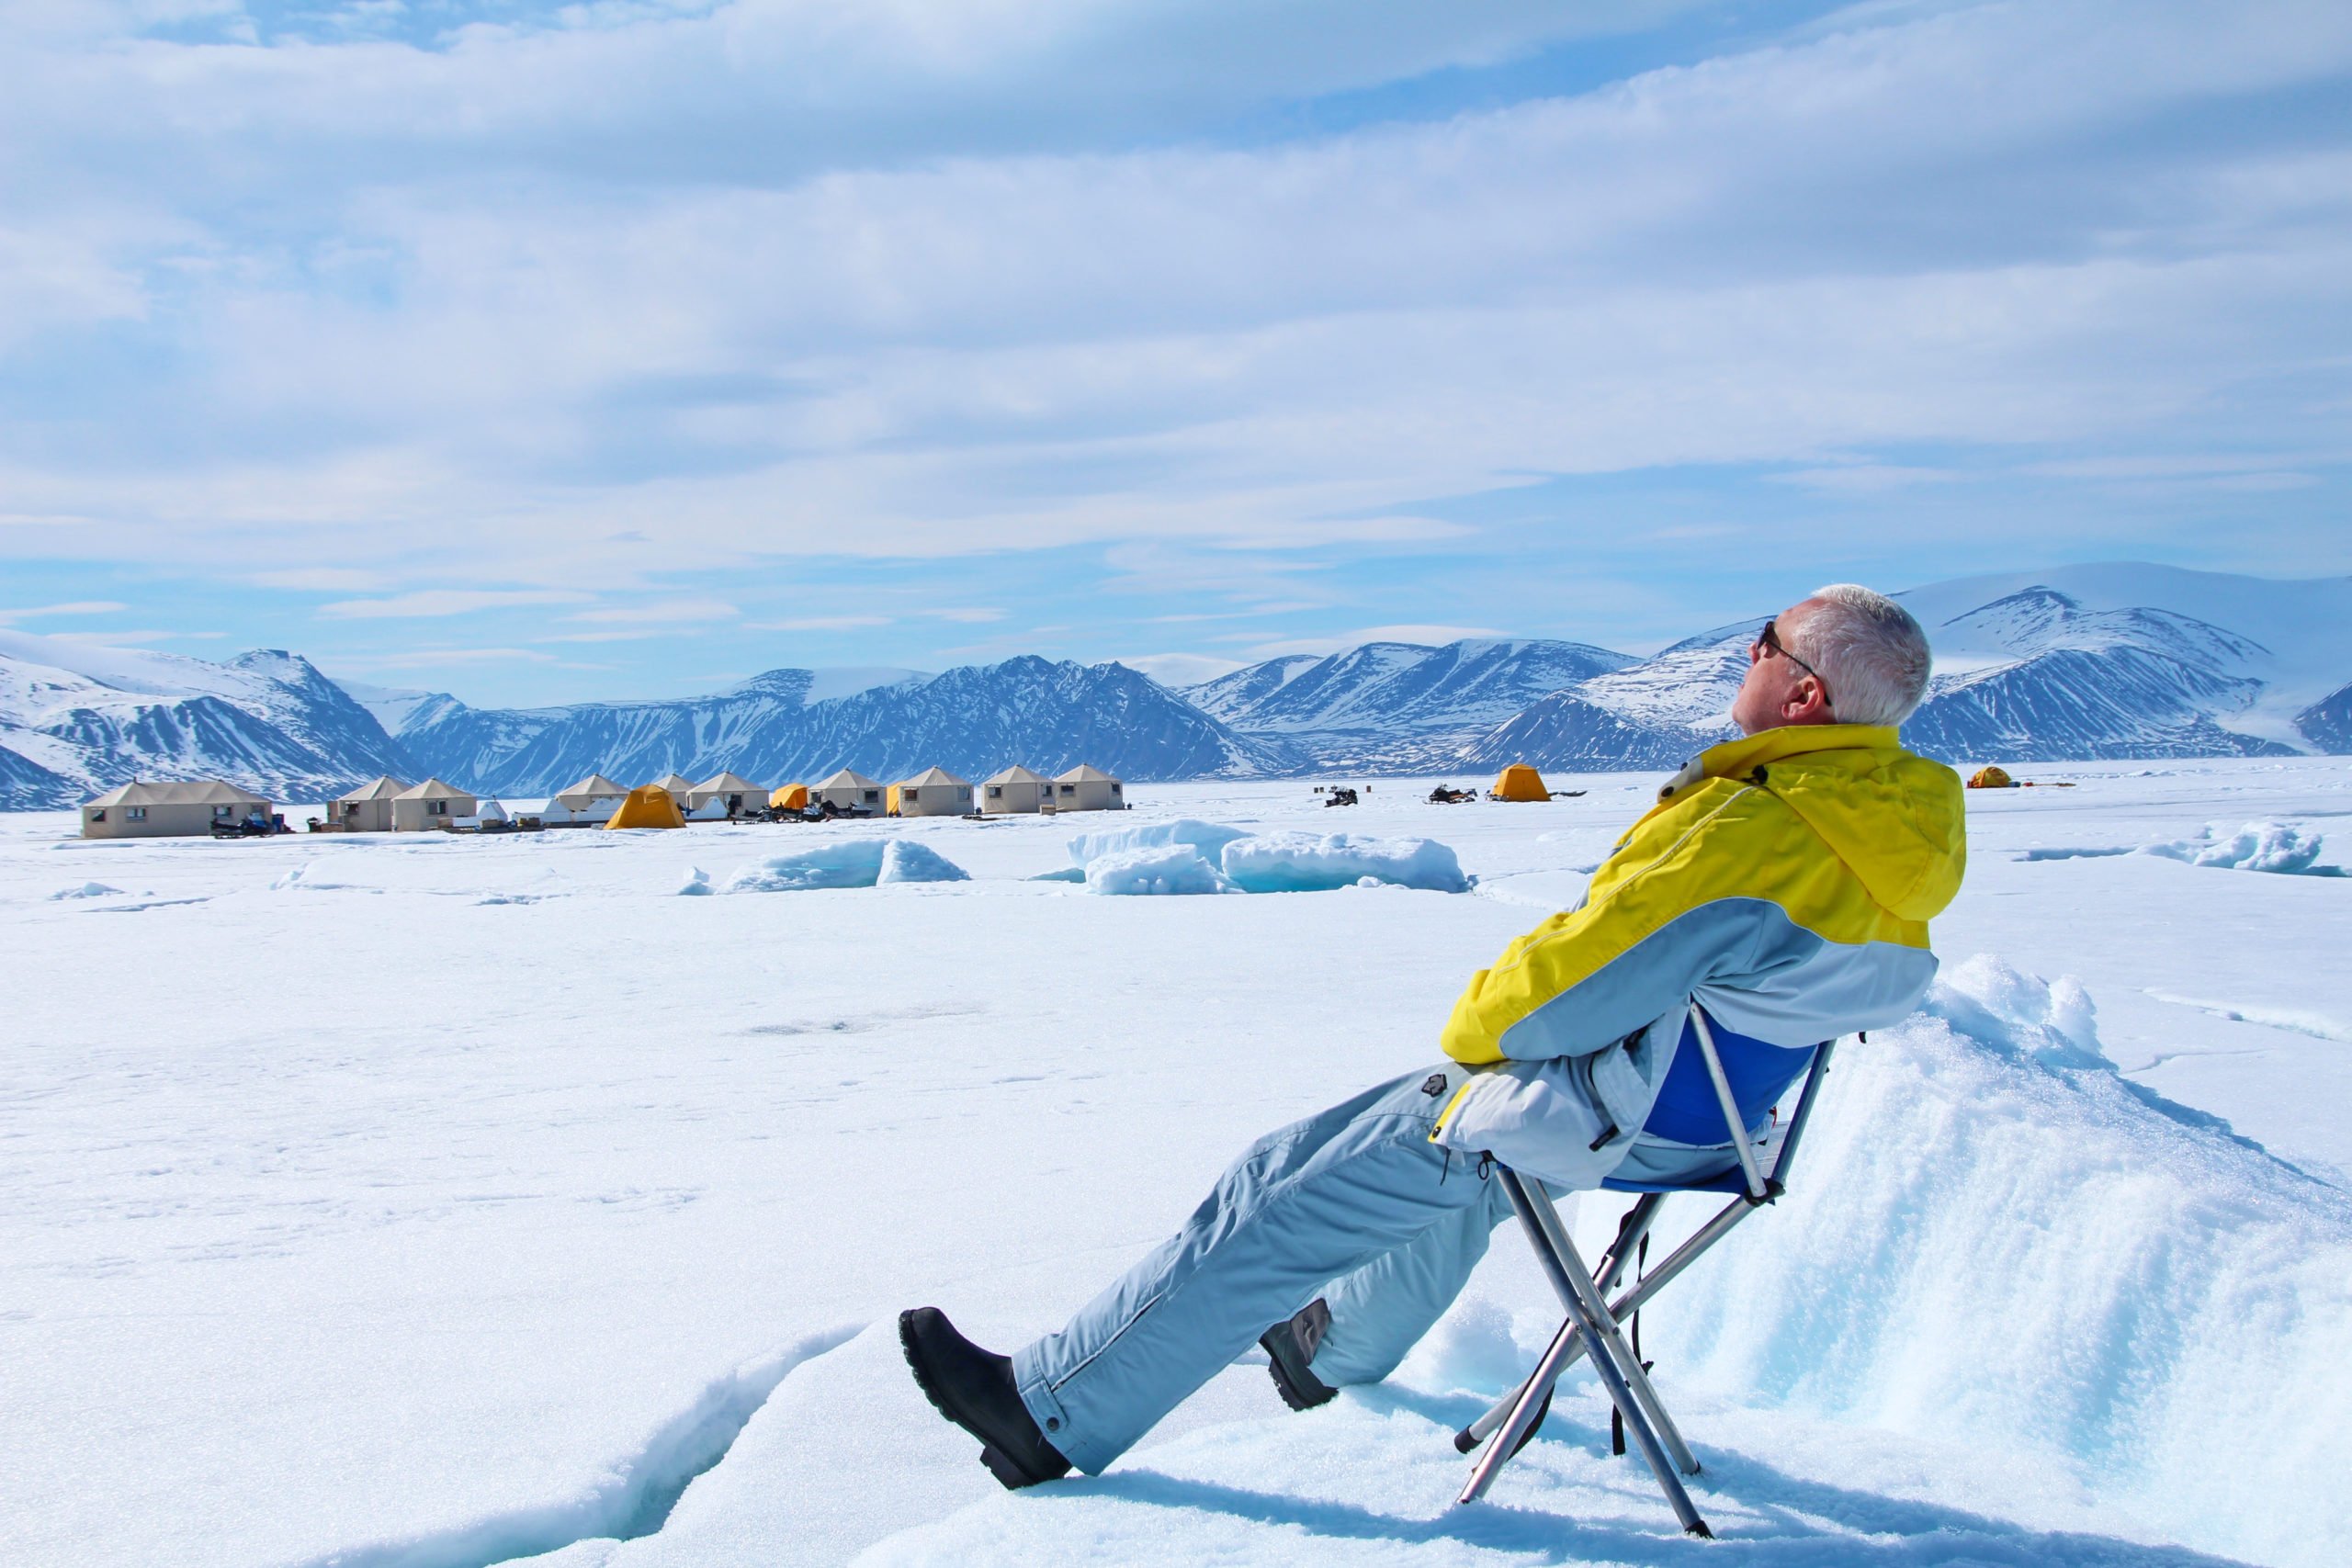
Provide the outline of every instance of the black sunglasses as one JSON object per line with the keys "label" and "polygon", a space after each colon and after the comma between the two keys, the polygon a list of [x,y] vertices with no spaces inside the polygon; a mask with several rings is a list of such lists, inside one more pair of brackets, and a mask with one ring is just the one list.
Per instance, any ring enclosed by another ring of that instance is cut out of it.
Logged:
{"label": "black sunglasses", "polygon": [[1831,705],[1831,699],[1826,687],[1826,682],[1818,671],[1789,651],[1777,637],[1776,628],[1777,616],[1766,621],[1753,646],[1763,648],[1785,659],[1814,678],[1821,689],[1826,707]]}

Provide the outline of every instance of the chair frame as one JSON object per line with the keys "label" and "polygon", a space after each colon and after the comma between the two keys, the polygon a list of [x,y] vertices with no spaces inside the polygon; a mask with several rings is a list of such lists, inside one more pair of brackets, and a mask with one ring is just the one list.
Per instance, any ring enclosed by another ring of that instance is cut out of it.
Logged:
{"label": "chair frame", "polygon": [[[1694,1033],[1738,1158],[1736,1185],[1727,1176],[1688,1187],[1615,1186],[1613,1190],[1640,1192],[1596,1270],[1589,1270],[1544,1186],[1498,1163],[1495,1173],[1568,1316],[1527,1380],[1455,1437],[1455,1448],[1465,1455],[1486,1443],[1457,1501],[1465,1506],[1483,1497],[1539,1417],[1555,1382],[1578,1359],[1590,1353],[1595,1373],[1687,1533],[1712,1540],[1713,1533],[1694,1506],[1681,1478],[1702,1469],[1618,1327],[1753,1212],[1778,1200],[1829,1065],[1835,1041],[1816,1045],[1787,1129],[1766,1172],[1746,1128],[1705,1012],[1693,1003]],[[1612,1301],[1608,1299],[1670,1191],[1733,1191],[1729,1202],[1660,1264]]]}

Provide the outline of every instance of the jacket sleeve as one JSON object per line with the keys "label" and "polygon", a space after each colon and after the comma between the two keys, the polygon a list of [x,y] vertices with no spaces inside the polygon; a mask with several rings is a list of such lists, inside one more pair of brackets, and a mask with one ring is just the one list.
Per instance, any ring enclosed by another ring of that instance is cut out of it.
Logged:
{"label": "jacket sleeve", "polygon": [[1579,1056],[1600,1051],[1682,1006],[1701,985],[1750,966],[1769,897],[1771,832],[1758,816],[1781,809],[1759,792],[1740,790],[1726,799],[1694,801],[1695,819],[1678,834],[1643,832],[1621,853],[1651,854],[1647,864],[1623,868],[1581,908],[1553,918],[1510,944],[1493,965],[1474,975],[1453,1009],[1440,1041],[1448,1056],[1471,1066]]}

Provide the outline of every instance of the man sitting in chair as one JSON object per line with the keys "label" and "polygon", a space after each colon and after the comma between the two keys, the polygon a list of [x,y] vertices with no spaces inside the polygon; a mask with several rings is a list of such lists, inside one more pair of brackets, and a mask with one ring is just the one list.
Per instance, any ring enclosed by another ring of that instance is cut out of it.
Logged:
{"label": "man sitting in chair", "polygon": [[1589,1190],[1614,1173],[1663,1181],[1729,1169],[1731,1149],[1672,1145],[1642,1133],[1694,1000],[1724,1029],[1788,1048],[1903,1020],[1935,973],[1927,924],[1956,894],[1964,869],[1963,793],[1955,773],[1903,750],[1894,729],[1922,700],[1931,662],[1925,634],[1905,609],[1866,588],[1825,587],[1762,626],[1730,715],[1745,737],[1710,748],[1678,773],[1596,872],[1579,908],[1546,920],[1470,979],[1440,1038],[1448,1062],[1396,1078],[1258,1141],[1232,1166],[1182,1228],[1054,1332],[1005,1358],[970,1343],[933,1306],[901,1314],[901,1343],[917,1381],[941,1413],[981,1441],[983,1461],[1008,1488],[1102,1469],[1257,1340],[1285,1401],[1301,1410],[1387,1374],[1454,1298],[1510,1209],[1487,1168],[1495,1160],[1561,1190]]}

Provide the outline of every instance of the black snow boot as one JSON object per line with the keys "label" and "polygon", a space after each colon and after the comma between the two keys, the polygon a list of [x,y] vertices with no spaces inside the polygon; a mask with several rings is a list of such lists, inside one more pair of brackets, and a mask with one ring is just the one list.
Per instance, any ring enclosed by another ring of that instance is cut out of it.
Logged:
{"label": "black snow boot", "polygon": [[1294,1411],[1306,1411],[1331,1401],[1338,1391],[1317,1379],[1309,1365],[1330,1323],[1330,1314],[1326,1301],[1319,1297],[1290,1319],[1269,1329],[1259,1341],[1269,1356],[1270,1373],[1284,1403]]}
{"label": "black snow boot", "polygon": [[1006,1489],[1018,1489],[1062,1477],[1071,1468],[1069,1461],[1046,1438],[1019,1394],[1010,1358],[990,1352],[967,1340],[939,1309],[928,1306],[901,1312],[899,1322],[903,1353],[920,1387],[939,1413],[982,1442],[981,1461]]}

